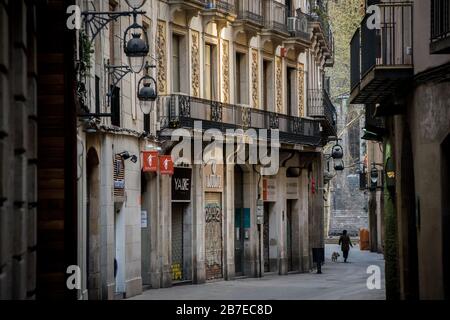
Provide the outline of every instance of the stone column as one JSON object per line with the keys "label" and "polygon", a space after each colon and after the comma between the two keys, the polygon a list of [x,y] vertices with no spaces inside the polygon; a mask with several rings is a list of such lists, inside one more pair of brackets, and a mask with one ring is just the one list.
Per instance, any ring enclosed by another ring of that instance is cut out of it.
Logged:
{"label": "stone column", "polygon": [[234,202],[234,164],[225,165],[225,169],[224,202],[225,206],[223,211],[224,215],[224,255],[225,259],[224,264],[224,276],[225,280],[232,280],[235,275],[234,252],[234,242],[235,234],[234,232],[235,228],[234,213],[235,209]]}
{"label": "stone column", "polygon": [[171,193],[171,176],[167,175],[159,175],[160,186],[159,187],[160,192],[159,213],[160,218],[159,229],[159,237],[160,242],[159,246],[160,250],[161,268],[161,287],[164,288],[172,286],[171,257]]}
{"label": "stone column", "polygon": [[308,195],[309,191],[308,186],[308,169],[302,169],[300,177],[299,204],[299,225],[300,231],[301,263],[301,271],[306,272],[310,270],[310,256],[309,231],[309,216],[308,209],[309,205],[308,202],[309,198]]}
{"label": "stone column", "polygon": [[205,236],[204,196],[203,185],[203,168],[201,164],[197,165],[193,165],[193,181],[192,185],[193,193],[192,199],[193,203],[193,283],[199,284],[205,282],[206,275],[205,264],[205,248],[204,244]]}
{"label": "stone column", "polygon": [[286,201],[286,168],[280,168],[278,173],[277,180],[277,201],[275,205],[275,212],[277,213],[277,217],[278,223],[277,222],[278,240],[278,271],[280,275],[285,275],[288,271],[287,242],[287,224]]}
{"label": "stone column", "polygon": [[150,264],[150,283],[153,288],[161,288],[161,268],[160,249],[159,229],[160,223],[159,206],[161,199],[160,184],[158,175],[157,175],[151,179],[149,183],[150,187],[149,189],[153,191],[154,190],[153,194],[151,198],[153,200],[150,206],[150,210],[148,213],[149,224],[150,234]]}
{"label": "stone column", "polygon": [[250,210],[250,229],[246,230],[249,234],[249,238],[244,240],[244,275],[252,277],[255,277],[257,273],[258,261],[259,258],[257,250],[258,242],[258,234],[256,222],[256,204],[258,193],[258,176],[250,167],[248,172],[244,172],[244,184],[243,188],[244,196],[244,207]]}

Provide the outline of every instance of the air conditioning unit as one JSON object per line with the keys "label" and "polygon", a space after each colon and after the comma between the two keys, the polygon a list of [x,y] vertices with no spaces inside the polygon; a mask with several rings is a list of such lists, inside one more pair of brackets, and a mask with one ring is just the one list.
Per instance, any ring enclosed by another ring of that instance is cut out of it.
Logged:
{"label": "air conditioning unit", "polygon": [[288,17],[287,22],[287,27],[289,32],[293,32],[297,31],[297,17]]}

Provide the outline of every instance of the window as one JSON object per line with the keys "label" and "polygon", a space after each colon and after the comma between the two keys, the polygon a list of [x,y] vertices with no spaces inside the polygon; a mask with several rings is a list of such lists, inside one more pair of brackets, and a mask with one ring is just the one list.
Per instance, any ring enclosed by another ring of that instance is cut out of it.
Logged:
{"label": "window", "polygon": [[150,133],[150,114],[144,114],[143,123],[144,121],[143,126],[144,124],[144,130],[146,133]]}
{"label": "window", "polygon": [[215,59],[216,55],[216,46],[209,44],[205,44],[205,55],[204,78],[204,98],[210,100],[216,100],[216,87],[217,89],[216,80],[216,63]]}
{"label": "window", "polygon": [[95,113],[100,113],[100,78],[97,76],[95,76]]}
{"label": "window", "polygon": [[287,75],[286,73],[287,79],[287,99],[286,103],[287,107],[287,115],[293,115],[293,110],[296,110],[293,107],[295,103],[296,99],[295,95],[296,89],[295,91],[296,69],[294,68],[287,68]]}
{"label": "window", "polygon": [[[113,22],[108,25],[109,30],[109,40],[110,52],[109,56],[110,64],[114,64],[115,60],[115,39],[117,26],[117,22]],[[110,13],[116,11],[117,7],[117,3],[110,1],[109,6]]]}
{"label": "window", "polygon": [[249,104],[248,97],[248,83],[247,76],[248,78],[247,61],[247,54],[237,52],[235,60],[236,61],[235,76],[235,96],[237,104]]}
{"label": "window", "polygon": [[274,93],[273,95],[274,85],[274,77],[273,73],[274,73],[272,61],[264,60],[263,63],[263,107],[265,111],[273,111],[273,105]]}
{"label": "window", "polygon": [[113,89],[112,87],[111,106],[111,111],[112,115],[111,120],[111,124],[114,126],[120,127],[120,88],[116,87],[114,87]]}
{"label": "window", "polygon": [[172,88],[173,93],[177,93],[181,91],[180,88],[180,77],[181,79],[180,70],[180,37],[176,35],[173,35],[172,38],[172,84],[173,90]]}

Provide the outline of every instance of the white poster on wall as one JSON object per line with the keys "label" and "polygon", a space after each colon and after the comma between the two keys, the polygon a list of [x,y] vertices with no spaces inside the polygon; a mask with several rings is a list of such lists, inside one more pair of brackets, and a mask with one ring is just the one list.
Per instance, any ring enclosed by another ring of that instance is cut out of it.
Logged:
{"label": "white poster on wall", "polygon": [[141,228],[147,228],[148,226],[148,217],[147,210],[142,210],[141,213]]}

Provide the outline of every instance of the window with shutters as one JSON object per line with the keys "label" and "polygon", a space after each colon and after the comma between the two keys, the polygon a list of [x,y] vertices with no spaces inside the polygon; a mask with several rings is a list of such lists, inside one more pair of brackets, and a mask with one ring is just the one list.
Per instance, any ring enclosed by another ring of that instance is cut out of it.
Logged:
{"label": "window with shutters", "polygon": [[125,166],[123,158],[119,155],[116,155],[114,161],[114,196],[117,197],[124,197],[125,193]]}

